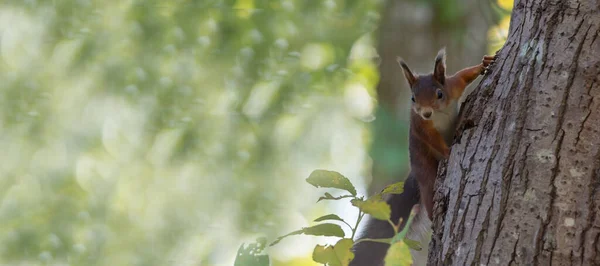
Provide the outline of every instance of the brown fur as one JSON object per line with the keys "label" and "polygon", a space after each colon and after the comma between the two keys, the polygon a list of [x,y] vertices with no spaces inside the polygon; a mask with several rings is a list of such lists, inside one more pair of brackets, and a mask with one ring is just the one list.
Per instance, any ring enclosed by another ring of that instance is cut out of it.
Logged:
{"label": "brown fur", "polygon": [[[456,113],[448,114],[450,119],[454,121],[441,133],[434,123],[434,119],[425,119],[419,112],[423,110],[432,110],[434,116],[436,112],[444,112],[450,104],[457,104],[466,87],[480,75],[484,73],[495,58],[495,56],[484,56],[480,64],[460,70],[455,74],[449,77],[445,77],[445,52],[443,48],[436,57],[433,74],[416,76],[400,58],[399,61],[409,84],[415,100],[410,117],[409,152],[410,156],[411,174],[415,176],[419,185],[421,201],[424,205],[430,219],[432,218],[433,200],[433,191],[439,160],[449,157],[452,134],[454,134]],[[438,90],[442,91],[443,97],[438,100]]]}

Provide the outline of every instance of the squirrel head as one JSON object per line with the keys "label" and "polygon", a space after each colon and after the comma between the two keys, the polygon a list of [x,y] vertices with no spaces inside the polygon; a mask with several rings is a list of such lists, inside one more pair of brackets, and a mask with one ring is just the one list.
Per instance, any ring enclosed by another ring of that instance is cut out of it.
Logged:
{"label": "squirrel head", "polygon": [[425,120],[429,120],[432,119],[434,112],[444,109],[450,102],[450,98],[449,91],[445,88],[446,80],[445,48],[442,48],[438,53],[435,59],[434,69],[433,73],[422,75],[417,75],[413,73],[404,61],[400,58],[398,58],[398,62],[402,68],[411,90],[412,109]]}

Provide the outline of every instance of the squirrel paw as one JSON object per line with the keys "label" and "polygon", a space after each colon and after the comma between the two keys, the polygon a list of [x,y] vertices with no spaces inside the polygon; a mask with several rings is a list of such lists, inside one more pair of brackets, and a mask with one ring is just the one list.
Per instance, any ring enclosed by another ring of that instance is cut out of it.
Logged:
{"label": "squirrel paw", "polygon": [[482,62],[483,68],[480,74],[483,75],[484,75],[488,74],[491,70],[491,66],[494,64],[497,57],[497,54],[496,54],[492,56],[486,55],[483,57]]}

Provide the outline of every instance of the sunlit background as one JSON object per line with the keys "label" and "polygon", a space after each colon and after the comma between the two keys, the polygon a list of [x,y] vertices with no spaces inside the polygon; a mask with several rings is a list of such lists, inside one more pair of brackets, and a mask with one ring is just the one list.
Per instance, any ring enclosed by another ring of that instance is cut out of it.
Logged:
{"label": "sunlit background", "polygon": [[[18,0],[0,2],[0,265],[232,265],[239,245],[262,235],[270,239],[310,224],[314,218],[333,211],[352,221],[357,211],[346,202],[315,202],[324,193],[303,181],[315,169],[337,170],[352,180],[361,195],[368,195],[371,173],[372,124],[376,117],[380,57],[378,47],[383,11],[389,3],[382,0],[331,0],[315,1],[289,0],[119,1],[91,0]],[[331,243],[331,239],[295,235],[268,250],[273,265],[314,265],[309,257],[315,244]],[[488,35],[482,37],[491,53],[501,47],[507,32],[512,1],[481,1],[497,12],[488,14]],[[462,5],[460,1],[413,0],[419,7],[418,18],[431,19],[434,10]],[[394,162],[405,168],[406,156]],[[455,65],[477,64],[476,59]],[[435,54],[421,60],[430,63]],[[470,42],[468,31],[464,42]]]}

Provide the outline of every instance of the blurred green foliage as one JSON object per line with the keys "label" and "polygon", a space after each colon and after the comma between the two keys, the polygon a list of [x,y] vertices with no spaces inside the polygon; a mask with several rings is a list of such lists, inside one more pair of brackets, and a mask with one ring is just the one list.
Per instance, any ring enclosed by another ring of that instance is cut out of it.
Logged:
{"label": "blurred green foliage", "polygon": [[372,119],[373,89],[378,77],[373,60],[373,32],[378,23],[381,0],[271,1],[262,0],[150,1],[51,0],[4,1],[0,6],[0,233],[0,264],[11,265],[232,265],[239,244],[248,237],[263,233],[272,239],[280,232],[303,224],[289,217],[312,215],[314,202],[304,202],[300,194],[313,193],[303,180],[314,168],[340,169],[359,184],[365,163],[369,132],[364,122]]}
{"label": "blurred green foliage", "polygon": [[[374,95],[378,74],[374,61],[374,34],[384,0],[175,0],[171,1],[97,0],[11,0],[0,2],[0,265],[232,265],[240,243],[261,234],[272,240],[286,231],[308,225],[311,218],[325,213],[307,198],[319,195],[303,181],[314,168],[339,170],[356,184],[359,194],[364,194],[363,176],[368,174],[369,162],[367,148],[371,134],[366,122],[373,121]],[[308,265],[314,242],[293,241],[277,244],[282,248],[269,253],[274,265]]]}

